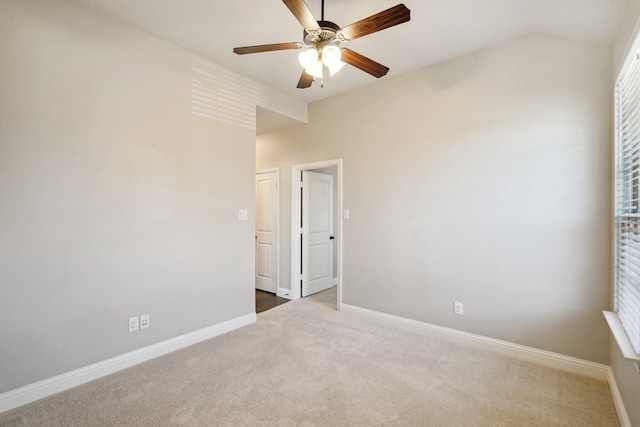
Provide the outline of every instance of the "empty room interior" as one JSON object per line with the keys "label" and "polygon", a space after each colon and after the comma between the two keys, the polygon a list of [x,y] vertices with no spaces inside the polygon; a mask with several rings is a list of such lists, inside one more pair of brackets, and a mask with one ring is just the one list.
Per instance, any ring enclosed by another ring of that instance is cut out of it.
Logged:
{"label": "empty room interior", "polygon": [[[640,0],[407,0],[403,1],[273,0],[224,2],[220,0],[0,0],[0,426],[39,425],[611,425],[640,426],[640,109]],[[256,308],[257,293],[279,299],[270,310]]]}

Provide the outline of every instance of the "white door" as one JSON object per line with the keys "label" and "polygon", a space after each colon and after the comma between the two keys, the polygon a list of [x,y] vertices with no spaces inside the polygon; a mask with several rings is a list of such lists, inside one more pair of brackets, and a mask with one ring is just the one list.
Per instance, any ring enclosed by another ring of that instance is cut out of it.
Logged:
{"label": "white door", "polygon": [[277,294],[278,239],[278,171],[264,173],[256,174],[256,269],[255,267],[256,275],[255,286],[257,289]]}
{"label": "white door", "polygon": [[306,171],[302,171],[302,297],[330,288],[333,284],[333,176]]}

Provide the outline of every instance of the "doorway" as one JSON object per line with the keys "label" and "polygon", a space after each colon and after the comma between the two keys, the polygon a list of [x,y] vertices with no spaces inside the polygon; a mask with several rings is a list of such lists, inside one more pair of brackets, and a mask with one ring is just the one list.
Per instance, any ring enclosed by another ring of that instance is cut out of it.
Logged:
{"label": "doorway", "polygon": [[255,177],[256,209],[255,252],[255,289],[277,295],[279,288],[279,175],[279,169],[270,169],[257,172]]}
{"label": "doorway", "polygon": [[[335,159],[292,166],[292,237],[291,254],[292,300],[303,296],[303,281],[312,281],[322,277],[323,284],[320,288],[326,286],[325,271],[316,266],[326,264],[326,259],[314,260],[308,257],[314,257],[313,251],[317,252],[321,258],[331,257],[331,286],[337,285],[337,296],[336,307],[340,310],[342,298],[342,223],[342,201],[342,159]],[[305,222],[309,225],[314,223],[313,215],[309,216],[309,211],[321,206],[321,209],[327,209],[326,205],[322,202],[322,198],[326,196],[323,189],[327,187],[329,180],[323,180],[322,176],[329,175],[333,177],[331,186],[334,194],[330,201],[331,207],[330,219],[333,224],[326,230],[320,230],[326,226],[327,215],[316,215],[316,219],[321,218],[322,227],[313,227],[316,231],[320,231],[322,242],[330,244],[329,250],[321,244],[309,250],[311,228],[303,226]],[[319,197],[322,203],[305,201],[305,185],[310,190],[310,185],[316,187],[323,195]],[[318,178],[314,184],[304,183],[304,175]],[[316,268],[314,272],[310,272],[309,267]]]}

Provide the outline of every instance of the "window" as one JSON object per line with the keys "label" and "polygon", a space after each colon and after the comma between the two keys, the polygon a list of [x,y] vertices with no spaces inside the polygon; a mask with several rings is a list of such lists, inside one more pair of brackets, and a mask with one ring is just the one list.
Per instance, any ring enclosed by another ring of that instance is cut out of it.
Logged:
{"label": "window", "polygon": [[615,172],[616,176],[615,189],[615,273],[614,281],[615,310],[636,354],[640,354],[640,42],[639,36],[628,55],[615,86]]}

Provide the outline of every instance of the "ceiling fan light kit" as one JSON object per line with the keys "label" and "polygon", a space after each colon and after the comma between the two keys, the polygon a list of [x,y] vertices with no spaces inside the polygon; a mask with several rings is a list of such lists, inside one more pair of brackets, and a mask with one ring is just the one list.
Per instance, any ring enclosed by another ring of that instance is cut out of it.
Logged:
{"label": "ceiling fan light kit", "polygon": [[304,28],[303,37],[303,43],[296,42],[240,47],[233,49],[234,53],[241,55],[247,54],[292,49],[307,48],[299,53],[298,60],[303,69],[297,88],[307,88],[311,86],[315,78],[323,79],[323,73],[325,66],[329,71],[331,77],[347,64],[351,65],[377,78],[384,76],[388,72],[389,68],[349,49],[340,47],[345,42],[374,33],[410,20],[410,11],[405,5],[401,4],[376,14],[343,28],[332,22],[324,20],[324,0],[322,0],[322,19],[317,21],[306,4],[303,0],[282,0]]}
{"label": "ceiling fan light kit", "polygon": [[298,58],[300,64],[307,73],[314,77],[322,79],[323,77],[323,68],[327,66],[331,77],[346,65],[341,59],[342,53],[339,47],[332,45],[328,45],[323,47],[315,46],[299,53]]}

